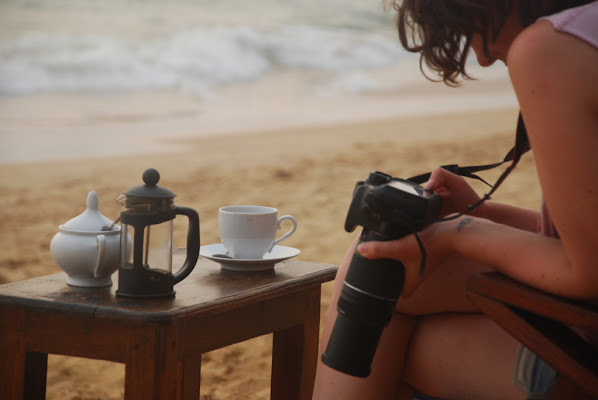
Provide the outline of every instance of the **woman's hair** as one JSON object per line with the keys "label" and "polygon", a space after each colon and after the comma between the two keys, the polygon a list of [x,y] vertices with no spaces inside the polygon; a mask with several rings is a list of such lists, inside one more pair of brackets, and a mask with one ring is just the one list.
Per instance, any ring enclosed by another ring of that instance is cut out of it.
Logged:
{"label": "woman's hair", "polygon": [[401,44],[407,51],[420,53],[420,68],[426,77],[430,78],[423,69],[424,64],[432,71],[438,74],[447,85],[456,86],[460,75],[465,79],[472,79],[464,70],[473,35],[478,33],[481,37],[485,54],[489,56],[488,43],[494,42],[511,11],[515,8],[522,26],[527,27],[541,17],[590,2],[589,0],[386,0],[397,12],[396,23]]}

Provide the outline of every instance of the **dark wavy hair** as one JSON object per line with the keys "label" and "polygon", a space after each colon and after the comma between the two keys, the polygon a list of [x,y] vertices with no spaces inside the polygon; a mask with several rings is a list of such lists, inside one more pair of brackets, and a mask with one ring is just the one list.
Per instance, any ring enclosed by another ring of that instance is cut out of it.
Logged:
{"label": "dark wavy hair", "polygon": [[[420,53],[420,69],[429,80],[443,81],[450,86],[459,86],[459,78],[471,79],[464,68],[470,49],[471,41],[474,34],[478,34],[482,37],[484,54],[489,55],[488,44],[495,41],[501,29],[512,10],[516,7],[521,25],[525,27],[532,24],[540,17],[553,14],[568,8],[575,7],[592,1],[582,0],[386,0],[384,1],[397,11],[396,23],[401,44],[407,51]],[[439,75],[441,79],[432,79],[424,70],[424,65],[433,72]]]}

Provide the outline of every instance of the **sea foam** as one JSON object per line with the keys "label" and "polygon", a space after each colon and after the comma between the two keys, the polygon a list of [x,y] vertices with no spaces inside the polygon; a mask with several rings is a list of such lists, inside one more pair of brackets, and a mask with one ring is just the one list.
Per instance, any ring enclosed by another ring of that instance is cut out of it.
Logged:
{"label": "sea foam", "polygon": [[[275,70],[308,70],[332,73],[354,73],[374,68],[382,68],[397,62],[404,54],[396,40],[377,33],[341,28],[298,25],[267,28],[243,26],[216,26],[191,28],[141,40],[107,35],[72,35],[29,32],[17,38],[0,40],[0,94],[29,94],[38,92],[147,90],[173,88],[201,95],[217,86],[255,80]],[[356,82],[348,82],[352,87]]]}

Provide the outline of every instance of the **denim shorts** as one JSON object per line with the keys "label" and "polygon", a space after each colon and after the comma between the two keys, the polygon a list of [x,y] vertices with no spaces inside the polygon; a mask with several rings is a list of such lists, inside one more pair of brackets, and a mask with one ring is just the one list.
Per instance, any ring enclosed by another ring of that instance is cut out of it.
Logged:
{"label": "denim shorts", "polygon": [[557,371],[524,346],[520,345],[518,349],[514,368],[513,383],[527,395],[529,399],[544,399],[550,390],[558,375]]}
{"label": "denim shorts", "polygon": [[[513,377],[513,383],[526,394],[527,399],[545,399],[547,396],[558,375],[557,371],[528,349],[527,347],[520,345],[517,351],[514,368]],[[412,400],[441,400],[421,394],[417,394],[413,396]]]}

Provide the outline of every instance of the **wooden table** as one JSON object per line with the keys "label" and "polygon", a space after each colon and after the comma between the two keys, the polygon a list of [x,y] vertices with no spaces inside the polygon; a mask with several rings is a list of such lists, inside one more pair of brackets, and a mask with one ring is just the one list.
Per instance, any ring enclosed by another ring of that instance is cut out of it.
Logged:
{"label": "wooden table", "polygon": [[[273,333],[271,399],[311,399],[318,347],[321,284],[334,278],[337,269],[333,265],[290,260],[277,264],[274,270],[258,272],[234,272],[222,270],[219,264],[201,258],[192,274],[175,287],[177,297],[157,299],[131,299],[115,296],[117,276],[113,276],[114,286],[110,288],[79,288],[66,285],[64,272],[0,286],[0,399],[45,399],[48,354],[57,354],[125,363],[125,399],[199,399],[201,354],[219,348],[265,334]],[[185,255],[177,252],[173,264],[180,265]]]}

